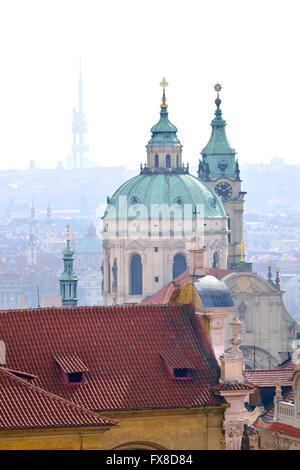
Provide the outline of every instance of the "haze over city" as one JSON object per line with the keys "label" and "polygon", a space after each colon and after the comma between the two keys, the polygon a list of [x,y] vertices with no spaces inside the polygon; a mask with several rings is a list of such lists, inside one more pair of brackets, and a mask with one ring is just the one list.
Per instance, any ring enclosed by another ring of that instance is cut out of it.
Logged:
{"label": "haze over city", "polygon": [[208,140],[211,130],[209,124],[214,115],[215,83],[220,82],[223,86],[221,94],[223,116],[231,124],[227,130],[229,139],[237,149],[240,163],[266,162],[277,156],[284,157],[287,163],[298,163],[300,157],[297,143],[299,97],[296,89],[299,78],[298,51],[299,37],[297,1],[217,1],[212,2],[190,0],[186,5],[177,0],[154,1],[147,5],[139,1],[55,1],[16,0],[0,3],[1,81],[0,93],[1,169],[26,169],[31,158],[39,168],[54,168],[61,159],[64,165],[72,143],[71,125],[72,111],[77,99],[77,81],[81,56],[84,85],[84,110],[88,120],[88,143],[90,147],[90,157],[100,166],[123,165],[136,168],[137,162],[145,160],[145,146],[149,139],[149,130],[158,117],[161,90],[158,85],[164,74],[168,81],[167,96],[170,120],[178,127],[185,160],[197,165],[199,153]]}

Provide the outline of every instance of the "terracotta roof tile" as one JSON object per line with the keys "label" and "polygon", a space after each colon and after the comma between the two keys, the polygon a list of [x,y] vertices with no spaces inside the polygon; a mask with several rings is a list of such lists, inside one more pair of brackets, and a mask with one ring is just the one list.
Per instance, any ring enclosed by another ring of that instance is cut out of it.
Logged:
{"label": "terracotta roof tile", "polygon": [[267,422],[261,419],[259,419],[252,425],[257,428],[261,428],[270,430],[278,432],[288,436],[300,438],[300,428],[296,428],[292,426],[279,422]]}
{"label": "terracotta roof tile", "polygon": [[245,382],[243,383],[232,384],[228,383],[220,383],[212,387],[215,392],[225,391],[238,390],[252,390],[256,388],[253,384]]}
{"label": "terracotta roof tile", "polygon": [[70,373],[83,372],[88,372],[88,369],[78,356],[74,355],[57,354],[55,357],[56,362],[59,364],[62,369],[66,374]]}
{"label": "terracotta roof tile", "polygon": [[[0,317],[0,339],[5,342],[7,366],[37,375],[36,385],[94,411],[106,410],[151,409],[219,405],[223,402],[221,398],[214,395],[211,386],[217,384],[219,377],[219,368],[216,360],[206,343],[205,334],[197,322],[196,315],[189,305],[131,305],[127,306],[69,307],[2,311]],[[192,381],[172,381],[167,373],[159,355],[159,351],[168,351],[178,349],[195,368]],[[78,357],[90,370],[85,373],[83,385],[67,385],[62,379],[59,369],[55,365],[54,357],[62,353]]]}
{"label": "terracotta roof tile", "polygon": [[277,369],[246,370],[244,373],[246,379],[253,384],[258,387],[275,387],[275,382],[280,378],[282,386],[292,386],[292,380],[293,374],[295,367],[293,368],[275,368]]}
{"label": "terracotta roof tile", "polygon": [[194,365],[179,351],[175,349],[167,351],[165,351],[161,352],[160,354],[166,361],[168,365],[172,368],[177,369],[175,368],[182,369],[194,369]]}
{"label": "terracotta roof tile", "polygon": [[117,421],[105,418],[64,399],[35,386],[16,376],[3,367],[0,367],[0,430],[35,428],[43,428],[95,426],[111,426],[117,424]]}

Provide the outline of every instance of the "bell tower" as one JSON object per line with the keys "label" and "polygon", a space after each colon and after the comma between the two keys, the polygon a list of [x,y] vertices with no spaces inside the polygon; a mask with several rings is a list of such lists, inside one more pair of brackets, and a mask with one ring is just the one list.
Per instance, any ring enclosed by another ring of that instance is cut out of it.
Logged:
{"label": "bell tower", "polygon": [[227,265],[228,269],[236,269],[240,258],[240,250],[238,246],[243,239],[243,223],[244,199],[246,192],[242,191],[239,166],[236,156],[236,152],[231,146],[227,138],[225,128],[226,122],[222,117],[222,112],[220,108],[221,102],[219,94],[222,88],[220,84],[216,84],[214,88],[217,93],[217,97],[215,101],[216,106],[215,117],[211,122],[212,130],[211,136],[208,143],[201,152],[202,157],[199,161],[198,174],[198,178],[206,182],[215,192],[218,195],[222,202],[228,217],[228,228],[230,232],[228,235],[228,256]]}
{"label": "bell tower", "polygon": [[62,306],[76,306],[78,301],[77,294],[77,277],[73,270],[74,255],[74,251],[70,247],[70,234],[69,230],[71,226],[67,225],[67,247],[63,250],[63,254],[64,270],[59,279],[60,285],[60,294],[62,298]]}

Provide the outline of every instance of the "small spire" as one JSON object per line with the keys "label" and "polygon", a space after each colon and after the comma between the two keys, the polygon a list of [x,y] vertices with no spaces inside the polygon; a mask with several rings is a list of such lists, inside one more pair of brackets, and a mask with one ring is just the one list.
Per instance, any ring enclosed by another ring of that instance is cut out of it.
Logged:
{"label": "small spire", "polygon": [[279,376],[275,383],[275,396],[276,400],[282,400],[282,386],[280,377]]}
{"label": "small spire", "polygon": [[276,273],[275,286],[279,291],[280,289],[280,281],[279,272],[279,268],[277,265],[276,269]]}
{"label": "small spire", "polygon": [[268,265],[268,282],[271,283],[272,283],[272,279],[271,266],[271,262],[269,262]]}
{"label": "small spire", "polygon": [[70,241],[70,226],[68,223],[66,227],[67,231],[67,239],[66,240],[67,242]]}

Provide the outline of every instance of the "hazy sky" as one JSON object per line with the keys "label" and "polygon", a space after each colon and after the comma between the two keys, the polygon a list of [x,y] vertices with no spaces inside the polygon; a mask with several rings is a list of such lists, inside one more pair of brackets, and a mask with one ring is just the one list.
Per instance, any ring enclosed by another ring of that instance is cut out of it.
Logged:
{"label": "hazy sky", "polygon": [[1,169],[26,168],[32,158],[38,167],[48,168],[55,167],[60,158],[64,164],[72,146],[72,111],[77,102],[79,59],[81,55],[84,90],[84,109],[88,122],[86,142],[90,147],[90,157],[100,165],[117,165],[138,166],[146,157],[145,146],[150,138],[150,129],[159,119],[161,91],[159,84],[164,74],[169,84],[167,95],[170,121],[179,128],[178,136],[182,143],[184,161],[195,164],[210,135],[210,125],[215,109],[214,83],[219,82],[224,86],[221,93],[223,117],[227,120],[227,135],[232,146],[237,150],[240,163],[267,161],[276,156],[283,157],[288,163],[300,163],[299,132],[299,69],[300,53],[299,0],[251,0],[185,0],[50,0],[2,0],[0,6],[1,73],[0,98]]}

